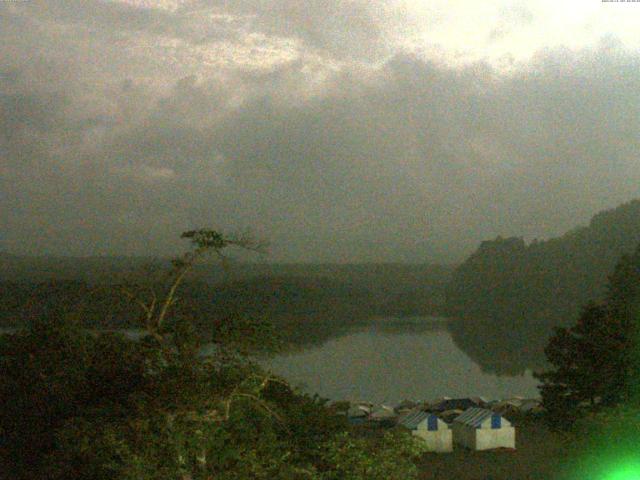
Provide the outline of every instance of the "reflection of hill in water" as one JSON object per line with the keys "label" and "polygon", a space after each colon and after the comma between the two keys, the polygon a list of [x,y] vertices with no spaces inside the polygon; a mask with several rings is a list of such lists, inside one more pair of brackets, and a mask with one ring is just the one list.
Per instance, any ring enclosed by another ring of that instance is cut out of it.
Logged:
{"label": "reflection of hill in water", "polygon": [[383,335],[420,334],[436,331],[446,330],[448,322],[446,319],[431,317],[414,317],[408,318],[398,317],[376,317],[344,318],[336,317],[330,320],[326,318],[315,318],[308,316],[298,316],[285,319],[273,319],[285,344],[285,352],[289,353],[302,351],[308,348],[319,347],[332,340],[348,335],[364,331],[371,331]]}
{"label": "reflection of hill in water", "polygon": [[546,368],[544,351],[550,332],[524,328],[514,322],[511,330],[502,330],[496,327],[499,323],[492,319],[469,319],[465,322],[431,317],[414,317],[409,319],[403,318],[364,318],[356,321],[345,319],[328,322],[324,319],[292,318],[288,320],[288,326],[281,331],[286,344],[284,353],[298,353],[314,347],[320,347],[332,340],[363,331],[370,331],[380,335],[400,335],[413,334],[417,335],[445,330],[449,332],[456,346],[477,364],[483,372],[506,376],[515,376],[524,374],[527,370],[534,371]]}
{"label": "reflection of hill in water", "polygon": [[396,325],[395,318],[383,321],[373,320],[359,326],[359,330],[334,338],[322,345],[274,356],[263,360],[265,366],[310,393],[317,393],[326,398],[336,399],[367,400],[380,403],[395,403],[405,398],[418,399],[433,399],[444,395],[453,396],[483,395],[489,398],[508,398],[515,395],[537,396],[537,383],[528,371],[524,375],[500,376],[484,371],[464,352],[454,343],[445,324],[430,322],[426,318],[423,325],[417,322],[400,322]]}
{"label": "reflection of hill in water", "polygon": [[378,333],[391,335],[408,334],[420,334],[437,331],[446,330],[449,323],[447,319],[435,317],[413,317],[407,318],[402,317],[398,318],[376,318],[372,319],[368,322],[367,327]]}
{"label": "reflection of hill in water", "polygon": [[358,331],[360,322],[355,322],[350,318],[335,318],[329,321],[316,316],[306,315],[296,315],[298,316],[275,317],[271,317],[270,321],[275,325],[277,333],[283,343],[283,348],[286,353],[303,351],[308,348],[320,346],[333,339]]}
{"label": "reflection of hill in water", "polygon": [[[552,332],[545,329],[533,328],[525,322],[513,321],[509,323],[500,322],[495,319],[479,318],[468,318],[464,320],[452,320],[448,325],[452,337],[456,345],[463,351],[486,372],[501,375],[519,375],[528,370],[538,370],[546,368],[544,350],[549,336]],[[504,325],[510,325],[509,329]]]}

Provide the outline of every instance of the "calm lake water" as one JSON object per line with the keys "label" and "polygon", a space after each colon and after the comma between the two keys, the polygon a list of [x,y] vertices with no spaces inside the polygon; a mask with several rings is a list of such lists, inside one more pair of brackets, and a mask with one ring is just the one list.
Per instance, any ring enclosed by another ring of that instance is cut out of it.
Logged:
{"label": "calm lake water", "polygon": [[322,345],[291,354],[281,355],[264,362],[266,366],[309,393],[317,393],[322,397],[338,400],[365,400],[377,403],[396,403],[404,399],[429,400],[444,396],[454,397],[481,396],[491,399],[507,398],[519,395],[525,397],[538,397],[537,382],[530,370],[519,376],[499,376],[486,373],[455,345],[447,329],[446,322],[422,318],[415,318],[409,321],[381,319],[358,330],[333,339]]}
{"label": "calm lake water", "polygon": [[[430,318],[413,318],[408,320],[390,319],[379,319],[351,329],[318,346],[303,349],[299,352],[280,355],[261,361],[263,365],[309,393],[315,393],[332,400],[365,400],[377,403],[397,403],[404,399],[429,400],[445,396],[454,397],[481,396],[491,399],[507,398],[519,395],[525,397],[538,397],[537,382],[529,370],[519,376],[500,376],[483,372],[453,341],[447,329],[446,321]],[[127,334],[133,338],[140,336],[138,331],[128,330]],[[0,329],[0,333],[7,332],[12,329]]]}

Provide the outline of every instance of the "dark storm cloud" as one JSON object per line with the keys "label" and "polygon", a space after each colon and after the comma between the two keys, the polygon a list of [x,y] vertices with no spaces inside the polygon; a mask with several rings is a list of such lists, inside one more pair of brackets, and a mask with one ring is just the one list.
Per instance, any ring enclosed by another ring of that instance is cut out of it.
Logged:
{"label": "dark storm cloud", "polygon": [[[276,65],[200,70],[174,68],[201,38],[229,41],[240,29],[196,26],[194,8],[223,11],[220,4],[205,2],[175,11],[141,9],[100,2],[93,17],[90,3],[50,5],[29,2],[0,19],[0,37],[8,47],[0,53],[0,183],[5,207],[0,213],[5,249],[15,252],[81,254],[175,252],[180,230],[206,225],[232,229],[250,227],[273,243],[273,259],[342,261],[375,260],[456,260],[482,239],[500,234],[539,237],[563,233],[599,210],[640,195],[639,149],[640,79],[639,56],[608,40],[596,49],[544,51],[512,74],[499,73],[483,63],[454,69],[399,53],[377,68],[344,59],[368,54],[350,46],[339,53],[341,42],[349,43],[349,24],[376,42],[375,14],[355,3],[330,3],[345,14],[344,23],[328,21],[320,3],[311,3],[305,12],[293,2],[284,2],[270,15],[258,4],[237,2],[228,12],[235,19],[242,19],[244,32],[295,36],[312,50]],[[140,42],[178,37],[187,45],[166,55],[153,45],[139,53]]]}

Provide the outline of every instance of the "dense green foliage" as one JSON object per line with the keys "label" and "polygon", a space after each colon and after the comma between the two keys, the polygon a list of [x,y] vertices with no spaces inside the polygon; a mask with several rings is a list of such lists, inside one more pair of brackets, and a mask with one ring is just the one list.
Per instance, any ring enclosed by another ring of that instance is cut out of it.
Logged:
{"label": "dense green foliage", "polygon": [[618,320],[608,312],[606,307],[592,304],[585,308],[576,325],[569,328],[559,328],[551,338],[545,352],[554,369],[537,375],[542,382],[541,393],[549,420],[556,426],[569,426],[588,409],[592,410],[602,405],[611,405],[620,401],[624,381],[626,336]]}
{"label": "dense green foliage", "polygon": [[603,304],[589,304],[583,311],[576,324],[569,328],[558,328],[544,351],[553,368],[538,376],[542,381],[541,391],[543,400],[551,421],[560,426],[570,425],[587,411],[598,410],[632,400],[640,391],[640,345],[638,334],[640,323],[640,244],[633,254],[622,256],[610,278],[607,296]]}
{"label": "dense green foliage", "polygon": [[163,291],[155,292],[152,285],[119,285],[120,291],[140,308],[145,335],[136,341],[121,334],[91,333],[84,326],[83,311],[73,308],[74,296],[60,302],[39,302],[31,309],[30,328],[0,337],[0,465],[2,473],[14,479],[67,479],[110,480],[301,479],[324,480],[415,479],[416,469],[412,460],[419,452],[418,442],[401,431],[378,438],[359,437],[350,432],[343,416],[339,415],[321,399],[297,393],[285,381],[262,370],[246,355],[272,343],[269,325],[243,315],[228,315],[210,331],[208,354],[203,356],[200,336],[195,334],[193,319],[198,314],[180,302],[181,281],[199,252],[205,252],[210,237],[216,241],[212,248],[221,250],[227,246],[223,237],[191,235],[197,249],[177,261]]}
{"label": "dense green foliage", "polygon": [[[269,376],[247,360],[228,351],[204,358],[198,355],[193,339],[186,341],[178,335],[162,348],[150,337],[135,342],[120,335],[91,335],[72,323],[53,320],[28,332],[3,337],[1,352],[2,368],[0,426],[2,430],[2,462],[14,478],[90,479],[261,478],[323,478],[319,475],[343,467],[333,464],[319,445],[342,441],[337,435],[346,431],[343,418],[332,414],[323,401],[295,393],[281,380]],[[358,454],[366,456],[368,451],[362,444]]]}
{"label": "dense green foliage", "polygon": [[606,297],[607,277],[620,257],[633,251],[640,237],[640,200],[636,200],[614,209],[597,214],[587,227],[578,228],[559,238],[527,244],[520,238],[501,238],[483,243],[454,273],[446,291],[447,313],[461,319],[454,327],[454,337],[461,347],[486,369],[506,373],[516,373],[532,367],[537,368],[544,367],[544,348],[554,328],[571,325],[580,313],[580,308],[591,300],[600,301]]}

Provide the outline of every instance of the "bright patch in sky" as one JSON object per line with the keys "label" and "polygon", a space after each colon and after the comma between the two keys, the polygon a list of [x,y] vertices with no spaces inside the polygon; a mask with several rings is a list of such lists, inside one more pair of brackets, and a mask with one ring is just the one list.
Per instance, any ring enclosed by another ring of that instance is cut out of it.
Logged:
{"label": "bright patch in sky", "polygon": [[187,4],[191,3],[190,0],[122,0],[122,3],[128,4],[132,6],[143,8],[151,8],[164,10],[171,11],[175,11],[179,8]]}
{"label": "bright patch in sky", "polygon": [[511,62],[526,61],[541,49],[562,46],[574,49],[597,44],[604,38],[613,36],[628,48],[640,49],[640,37],[637,33],[640,20],[640,3],[604,3],[599,0],[564,0],[559,2],[550,0],[506,2],[502,0],[490,0],[485,2],[432,0],[406,0],[397,2],[398,11],[403,11],[402,19],[405,23],[403,30],[404,37],[396,37],[397,41],[409,49],[420,51],[426,56],[437,56],[449,63],[463,63],[487,60],[494,64],[508,66]]}
{"label": "bright patch in sky", "polygon": [[[379,50],[380,59],[399,50],[438,60],[451,66],[486,60],[495,66],[509,68],[527,60],[543,49],[562,47],[577,49],[596,45],[604,39],[613,38],[628,49],[640,49],[640,37],[637,33],[640,22],[640,2],[604,2],[600,0],[549,0],[523,1],[488,0],[483,2],[467,0],[381,0],[374,2],[359,0],[326,0],[327,9],[336,15],[336,21],[326,20],[322,32],[330,34],[342,14],[348,17],[350,13],[349,5],[361,5],[370,12],[371,28],[381,32],[385,47]],[[119,0],[131,6],[188,15],[196,22],[220,21],[220,15],[226,14],[234,21],[249,21],[244,27],[251,31],[253,16],[239,16],[232,8],[227,12],[219,2],[206,2],[190,0]],[[278,45],[265,38],[264,44],[270,55],[276,58],[295,56],[293,47],[284,40],[287,36],[296,37],[295,29],[287,30],[290,21],[310,25],[315,22],[314,12],[311,8],[305,20],[305,9],[293,8],[283,0],[276,2],[255,2],[256,15],[273,16],[277,10],[283,17],[279,24],[281,29],[275,36],[280,37]],[[193,47],[202,49],[210,48],[210,55],[201,51],[193,54],[203,58],[220,56],[220,43]],[[247,57],[246,45],[237,44],[238,54],[222,53],[225,59]],[[345,49],[350,49],[349,39],[344,37]],[[260,51],[248,55],[254,62]],[[251,12],[252,1],[243,4]],[[264,63],[273,64],[270,60],[263,58]]]}

